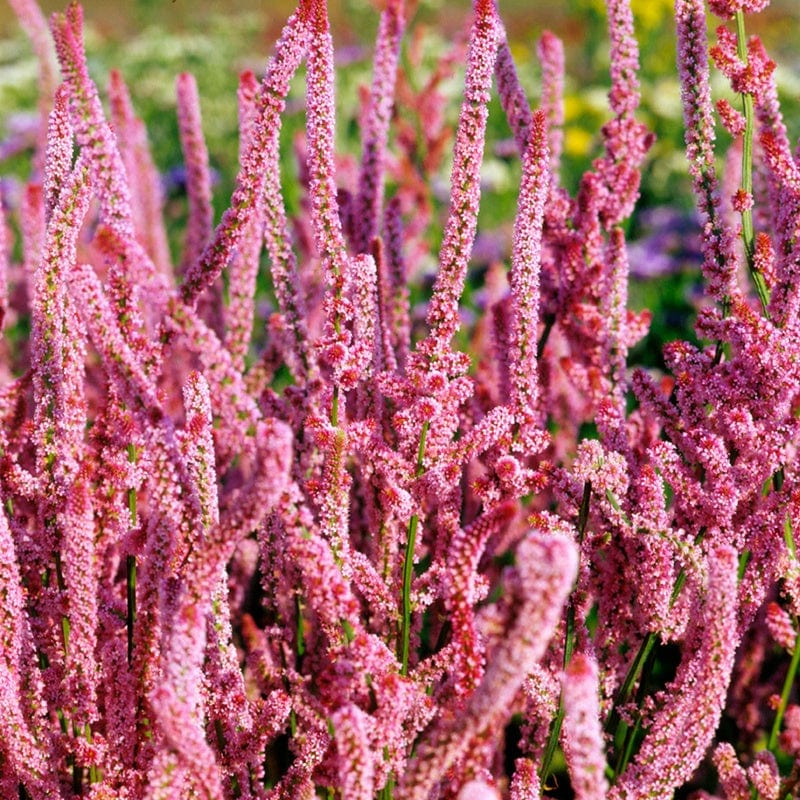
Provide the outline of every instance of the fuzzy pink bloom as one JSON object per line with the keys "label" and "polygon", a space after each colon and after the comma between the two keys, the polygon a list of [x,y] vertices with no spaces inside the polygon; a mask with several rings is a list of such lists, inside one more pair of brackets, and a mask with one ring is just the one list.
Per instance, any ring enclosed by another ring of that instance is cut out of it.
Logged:
{"label": "fuzzy pink bloom", "polygon": [[374,769],[368,734],[369,716],[355,705],[347,705],[337,710],[331,717],[331,721],[338,754],[339,783],[343,796],[355,800],[371,800],[373,796],[373,777]]}
{"label": "fuzzy pink bloom", "polygon": [[719,721],[727,693],[737,641],[736,600],[737,561],[735,551],[727,546],[721,546],[709,555],[708,586],[701,606],[697,611],[689,642],[692,648],[683,657],[665,705],[657,713],[634,761],[623,773],[608,794],[609,800],[630,800],[644,798],[663,798],[691,777],[711,742]]}
{"label": "fuzzy pink bloom", "polygon": [[537,357],[539,310],[539,276],[542,242],[542,230],[545,204],[550,183],[544,114],[540,110],[532,117],[529,142],[523,158],[523,173],[514,230],[514,242],[510,280],[512,297],[512,327],[508,369],[511,391],[510,401],[516,417],[517,424],[522,432],[529,433],[527,429],[537,424],[536,416],[539,400],[539,379]]}
{"label": "fuzzy pink bloom", "polygon": [[136,116],[128,89],[118,71],[111,70],[108,91],[115,134],[127,174],[131,192],[132,213],[136,234],[149,256],[163,274],[170,279],[172,267],[163,215],[163,195],[160,178],[152,157],[143,121]]}
{"label": "fuzzy pink bloom", "polygon": [[427,315],[427,322],[430,329],[429,353],[434,359],[439,358],[449,349],[450,341],[459,327],[458,307],[466,276],[467,266],[475,234],[480,196],[480,166],[482,161],[491,85],[498,45],[498,26],[492,0],[478,0],[475,9],[475,18],[470,36],[463,102],[456,137],[453,168],[450,181],[451,193],[449,214],[440,251],[439,268]]}
{"label": "fuzzy pink bloom", "polygon": [[186,238],[183,253],[182,269],[183,273],[200,257],[212,234],[213,216],[209,162],[208,152],[203,134],[199,99],[196,81],[190,73],[182,73],[178,78],[176,84],[177,110],[178,124],[186,172],[186,188],[189,208]]}
{"label": "fuzzy pink bloom", "polygon": [[393,104],[401,41],[405,27],[403,0],[390,0],[381,14],[374,57],[373,78],[366,121],[362,132],[363,150],[359,182],[359,190],[354,202],[355,236],[354,247],[357,253],[367,252],[371,241],[377,235],[383,196],[387,139]]}
{"label": "fuzzy pink bloom", "polygon": [[239,173],[230,205],[200,259],[189,267],[181,291],[183,302],[193,305],[201,293],[214,282],[226,264],[256,209],[256,198],[263,192],[268,169],[267,160],[270,139],[280,128],[280,116],[284,109],[290,81],[304,56],[307,44],[307,29],[298,15],[293,15],[288,22],[268,66],[258,97],[258,116],[253,126],[249,148]]}
{"label": "fuzzy pink bloom", "polygon": [[713,147],[715,137],[710,94],[707,46],[707,33],[704,4],[699,0],[677,0],[675,10],[678,39],[678,64],[682,89],[683,114],[686,140],[686,152],[699,209],[704,219],[703,239],[704,273],[711,296],[718,300],[733,293],[737,262],[734,248],[735,236],[725,225],[718,212],[719,199]]}
{"label": "fuzzy pink bloom", "polygon": [[605,800],[608,784],[605,777],[605,750],[600,721],[598,674],[596,661],[587,656],[578,653],[571,661],[564,676],[563,697],[565,714],[562,733],[567,763],[576,800]]}
{"label": "fuzzy pink bloom", "polygon": [[424,735],[402,781],[398,796],[406,800],[423,800],[454,763],[463,756],[472,738],[488,731],[496,721],[504,718],[524,677],[539,661],[553,632],[577,571],[577,552],[572,542],[557,536],[547,536],[535,531],[529,534],[518,549],[517,558],[520,585],[524,588],[525,594],[513,626],[494,652],[483,679],[462,712],[441,717]]}
{"label": "fuzzy pink bloom", "polygon": [[516,759],[515,766],[515,770],[511,781],[510,792],[510,800],[540,800],[540,781],[534,764],[531,760],[524,758]]}

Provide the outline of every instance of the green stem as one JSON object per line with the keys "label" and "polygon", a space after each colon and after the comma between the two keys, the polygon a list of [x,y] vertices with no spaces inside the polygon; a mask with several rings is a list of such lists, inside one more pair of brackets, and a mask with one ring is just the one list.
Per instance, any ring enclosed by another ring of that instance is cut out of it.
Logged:
{"label": "green stem", "polygon": [[[790,694],[795,682],[800,662],[800,631],[796,636],[793,653],[783,686],[778,707],[770,734],[768,740],[767,749],[775,754],[777,747],[778,737],[781,725],[789,700]],[[796,631],[800,626],[800,620],[794,619]]]}
{"label": "green stem", "polygon": [[[416,539],[419,523],[419,515],[413,514],[409,522],[403,569],[402,602],[402,615],[400,645],[401,674],[405,676],[408,672],[411,620],[411,588],[413,577],[413,567]],[[415,477],[419,477],[424,469],[423,465],[429,422],[425,421],[422,426],[416,464]]]}
{"label": "green stem", "polygon": [[[755,266],[755,235],[752,208],[746,208],[741,212],[742,224],[742,237],[748,270],[760,301],[764,316],[769,320],[769,293],[763,276]],[[744,92],[741,96],[745,123],[743,139],[741,189],[751,197],[753,190],[753,148],[755,115],[753,94]],[[747,56],[744,14],[740,9],[735,15],[737,35],[737,52],[740,59],[746,67],[748,60]]]}
{"label": "green stem", "polygon": [[[136,556],[130,553],[126,558],[126,592],[127,610],[126,619],[127,641],[127,657],[128,665],[131,666],[133,658],[134,642],[134,631],[137,613],[136,602],[137,568]],[[132,486],[128,490],[128,507],[130,524],[132,528],[136,527],[138,518],[136,489]],[[136,447],[134,443],[128,443],[128,462],[135,465],[137,458]]]}

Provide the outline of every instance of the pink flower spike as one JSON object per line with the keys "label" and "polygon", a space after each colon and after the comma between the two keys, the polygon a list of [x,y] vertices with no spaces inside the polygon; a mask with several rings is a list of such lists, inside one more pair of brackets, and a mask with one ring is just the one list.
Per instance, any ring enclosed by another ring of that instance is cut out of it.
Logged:
{"label": "pink flower spike", "polygon": [[565,714],[562,733],[567,763],[576,800],[605,800],[608,784],[605,775],[605,748],[600,721],[598,674],[597,664],[591,657],[579,653],[571,661],[564,676],[563,697]]}
{"label": "pink flower spike", "polygon": [[387,140],[393,105],[401,39],[404,31],[404,0],[390,0],[381,14],[374,57],[373,78],[366,121],[362,132],[363,148],[358,193],[355,200],[354,215],[356,224],[354,248],[357,253],[368,252],[372,240],[378,233],[383,197]]}
{"label": "pink flower spike", "polygon": [[339,784],[343,797],[354,800],[372,800],[374,795],[373,786],[374,767],[368,734],[370,718],[367,714],[352,703],[337,710],[331,718],[338,755]]}
{"label": "pink flower spike", "polygon": [[63,537],[63,570],[67,593],[67,614],[70,624],[69,640],[66,657],[66,671],[68,695],[71,702],[72,723],[82,732],[98,719],[97,691],[101,676],[95,654],[98,643],[98,598],[99,590],[97,565],[98,560],[94,544],[94,517],[89,488],[83,479],[79,478],[72,486],[67,498]]}
{"label": "pink flower spike", "polygon": [[186,237],[181,266],[181,270],[184,274],[199,258],[212,235],[213,215],[209,158],[202,127],[198,90],[194,76],[189,73],[183,73],[178,76],[176,84],[177,114],[181,145],[186,169],[186,187],[189,209]]}
{"label": "pink flower spike", "polygon": [[499,98],[515,140],[519,152],[522,157],[528,148],[532,117],[529,101],[520,83],[513,57],[507,40],[505,31],[498,18],[497,24],[501,32],[494,69]]}
{"label": "pink flower spike", "polygon": [[171,261],[163,215],[163,196],[160,177],[153,161],[145,127],[142,120],[136,116],[127,86],[118,70],[111,70],[108,90],[112,120],[122,159],[125,166],[131,192],[132,216],[137,236],[150,258],[171,284],[173,278]]}
{"label": "pink flower spike", "polygon": [[309,10],[311,28],[307,64],[307,121],[309,192],[312,208],[311,219],[316,247],[325,267],[329,289],[338,296],[337,281],[346,274],[347,266],[347,252],[340,218],[335,175],[334,135],[335,129],[335,95],[333,45],[328,22],[326,2],[313,2]]}
{"label": "pink flower spike", "polygon": [[183,390],[186,419],[185,438],[186,464],[197,494],[205,534],[219,522],[219,512],[216,467],[212,431],[212,417],[210,393],[208,383],[200,373],[192,372]]}
{"label": "pink flower spike", "polygon": [[65,14],[54,14],[50,23],[63,75],[70,88],[74,124],[79,145],[88,151],[90,167],[94,186],[100,200],[102,220],[126,240],[134,239],[132,220],[130,191],[125,171],[115,138],[105,117],[97,88],[88,73],[83,44],[83,13],[79,3],[72,1]]}
{"label": "pink flower spike", "polygon": [[[263,242],[265,217],[264,210],[265,196],[261,194],[257,200],[256,212],[245,228],[239,245],[234,252],[229,265],[228,295],[229,302],[225,312],[226,344],[237,369],[243,371],[250,344],[255,314],[255,294]],[[244,159],[249,147],[256,113],[256,97],[258,85],[253,73],[248,71],[241,75],[238,92],[238,113],[240,129],[239,150],[240,167],[244,165]],[[279,175],[267,176],[267,186],[273,181],[279,181]],[[278,172],[278,164],[271,163],[267,170]],[[265,189],[266,196],[270,189]]]}
{"label": "pink flower spike", "polygon": [[564,79],[565,65],[564,48],[562,40],[549,31],[544,31],[537,43],[537,56],[540,62],[542,71],[542,81],[540,107],[546,116],[548,124],[548,136],[551,171],[554,181],[557,177],[563,148],[564,102]]}
{"label": "pink flower spike", "polygon": [[719,192],[714,160],[714,127],[710,93],[705,9],[702,0],[676,0],[675,8],[678,42],[678,65],[681,82],[686,151],[698,207],[704,219],[703,241],[704,271],[709,294],[719,302],[735,293],[735,278],[737,270],[737,259],[735,251],[735,233],[727,229],[719,213]]}
{"label": "pink flower spike", "polygon": [[58,779],[54,772],[53,745],[47,733],[47,711],[42,696],[43,689],[39,672],[17,557],[5,510],[6,500],[4,496],[0,513],[0,597],[4,598],[0,606],[0,756],[3,760],[3,772],[10,771],[35,797],[59,797]]}
{"label": "pink flower spike", "polygon": [[450,207],[439,258],[439,268],[432,296],[428,307],[427,322],[430,332],[426,350],[435,361],[441,358],[449,349],[451,340],[459,326],[459,305],[475,234],[480,200],[480,168],[482,163],[491,86],[499,41],[499,32],[492,0],[482,0],[476,3],[475,17],[471,31],[468,51],[463,102],[456,134],[453,166],[450,182],[451,190]]}
{"label": "pink flower spike", "polygon": [[247,224],[255,212],[257,199],[264,190],[266,173],[270,169],[267,160],[271,139],[280,129],[280,116],[284,110],[290,82],[305,54],[307,43],[307,28],[296,13],[289,19],[268,66],[257,100],[258,111],[257,118],[253,125],[249,148],[244,159],[245,166],[240,169],[230,206],[217,227],[211,240],[198,261],[190,265],[181,288],[181,296],[185,304],[193,305],[202,292],[216,280],[239,242]]}
{"label": "pink flower spike", "polygon": [[515,220],[510,281],[512,297],[512,330],[508,369],[511,388],[511,405],[519,425],[526,428],[534,424],[539,402],[539,378],[537,360],[539,309],[539,278],[545,201],[550,187],[549,161],[546,136],[546,120],[542,111],[537,111],[532,118],[529,143],[523,158],[523,172],[519,194],[517,215]]}
{"label": "pink flower spike", "polygon": [[729,685],[737,641],[737,555],[731,547],[720,546],[708,556],[709,568],[708,586],[701,604],[695,611],[693,629],[687,636],[690,647],[684,655],[666,698],[666,704],[655,714],[650,728],[633,763],[629,765],[609,792],[608,800],[632,800],[642,798],[662,798],[671,795],[675,788],[689,779],[705,754],[719,723]]}
{"label": "pink flower spike", "polygon": [[89,204],[88,170],[84,160],[80,159],[63,187],[49,223],[42,260],[36,271],[31,313],[31,353],[34,370],[33,380],[35,404],[34,424],[37,431],[36,472],[43,488],[46,501],[40,504],[39,512],[45,552],[57,550],[60,534],[54,517],[63,509],[82,456],[86,414],[84,394],[84,345],[66,283],[67,276],[74,269],[78,236]]}
{"label": "pink flower spike", "polygon": [[45,162],[44,198],[45,218],[48,222],[57,203],[62,188],[72,170],[74,150],[74,142],[72,125],[69,116],[69,89],[66,84],[62,84],[57,88],[49,121]]}
{"label": "pink flower spike", "polygon": [[469,700],[463,712],[441,717],[424,734],[401,782],[398,797],[404,800],[426,800],[435,785],[465,752],[474,736],[484,733],[508,714],[511,703],[527,673],[539,662],[552,636],[577,573],[578,556],[576,547],[567,538],[531,531],[517,549],[517,566],[519,583],[524,593],[515,621],[492,655],[483,680]]}
{"label": "pink flower spike", "polygon": [[640,99],[638,78],[639,60],[638,44],[634,32],[634,23],[630,0],[606,0],[610,41],[611,79],[612,87],[609,96],[611,110],[618,116],[632,116],[639,104]]}

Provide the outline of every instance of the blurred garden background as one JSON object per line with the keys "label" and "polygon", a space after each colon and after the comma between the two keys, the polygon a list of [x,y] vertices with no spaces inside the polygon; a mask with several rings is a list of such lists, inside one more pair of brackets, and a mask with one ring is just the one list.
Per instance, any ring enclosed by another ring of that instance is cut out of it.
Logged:
{"label": "blurred garden background", "polygon": [[[292,0],[202,0],[130,0],[113,4],[90,0],[84,2],[90,70],[103,92],[111,68],[119,70],[148,129],[155,162],[163,176],[167,219],[175,253],[179,251],[186,208],[175,108],[175,76],[184,70],[195,74],[201,96],[204,128],[216,178],[215,201],[219,214],[230,198],[238,157],[236,90],[239,72],[249,68],[260,76],[285,19],[294,7]],[[629,304],[653,310],[652,332],[632,355],[632,362],[659,367],[662,343],[677,338],[691,338],[691,322],[700,294],[698,237],[683,151],[683,138],[671,0],[634,0],[633,5],[641,51],[642,119],[658,135],[643,175],[641,200],[628,229],[633,280]],[[535,104],[540,88],[535,43],[545,28],[563,39],[566,51],[565,146],[560,180],[572,193],[600,147],[599,127],[609,118],[606,29],[603,0],[563,0],[559,3],[534,4],[526,0],[500,0],[499,4],[524,86]],[[37,64],[8,4],[0,4],[0,171],[4,203],[13,208],[29,170],[37,92]],[[520,168],[501,109],[495,98],[490,118],[484,177],[485,198],[475,252],[473,288],[478,296],[482,273],[491,261],[508,258]],[[372,0],[330,2],[337,51],[338,141],[340,152],[357,155],[360,145],[358,124],[359,90],[369,84],[377,10]],[[442,56],[462,46],[471,8],[468,0],[409,1],[409,25],[404,53],[405,73],[412,89],[420,90]],[[792,142],[800,135],[800,1],[774,0],[768,10],[748,22],[748,32],[761,34],[775,62],[784,114]],[[297,175],[291,140],[304,127],[303,84],[299,78],[285,126],[285,176]],[[451,75],[439,84],[446,121],[454,125],[459,107],[464,59],[453,58]],[[446,206],[449,165],[445,154],[440,169],[441,187],[433,192],[442,220]],[[50,0],[41,4],[46,14],[63,8],[63,3]],[[430,230],[433,254],[441,230]],[[286,192],[289,202],[300,202],[296,190]],[[480,311],[480,303],[468,295],[466,304]],[[719,152],[724,153],[728,144],[721,136]]]}

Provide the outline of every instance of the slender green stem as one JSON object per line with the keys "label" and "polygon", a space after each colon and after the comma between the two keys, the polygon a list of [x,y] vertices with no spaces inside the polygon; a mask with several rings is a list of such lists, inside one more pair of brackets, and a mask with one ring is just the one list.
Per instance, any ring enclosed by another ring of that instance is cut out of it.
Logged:
{"label": "slender green stem", "polygon": [[[782,721],[788,704],[791,691],[795,683],[800,662],[800,631],[796,636],[793,653],[784,682],[779,703],[767,743],[767,749],[774,753],[777,749],[778,737]],[[800,628],[800,620],[794,619],[796,630]]]}
{"label": "slender green stem", "polygon": [[[134,644],[134,632],[137,614],[136,599],[137,571],[136,555],[130,554],[126,558],[126,594],[127,608],[126,619],[127,641],[127,657],[128,665],[132,665]],[[135,487],[128,487],[128,507],[130,524],[132,528],[136,526],[138,521],[137,496]],[[135,444],[129,442],[128,449],[128,462],[135,465],[137,458],[137,453]]]}
{"label": "slender green stem", "polygon": [[[760,301],[764,316],[769,319],[769,293],[764,278],[755,266],[755,235],[752,208],[746,208],[741,212],[742,224],[742,237],[748,270]],[[745,123],[745,129],[743,137],[741,189],[751,197],[753,190],[753,148],[755,115],[753,94],[744,92],[741,96]],[[747,56],[744,14],[740,9],[735,15],[737,35],[737,53],[742,62],[747,65]]]}
{"label": "slender green stem", "polygon": [[[408,672],[411,620],[411,588],[413,577],[414,556],[416,544],[416,539],[419,523],[419,516],[415,513],[410,519],[408,528],[403,570],[402,601],[402,612],[400,648],[401,674],[405,676]],[[422,426],[416,464],[415,477],[419,477],[424,469],[423,465],[429,422],[425,421]]]}

